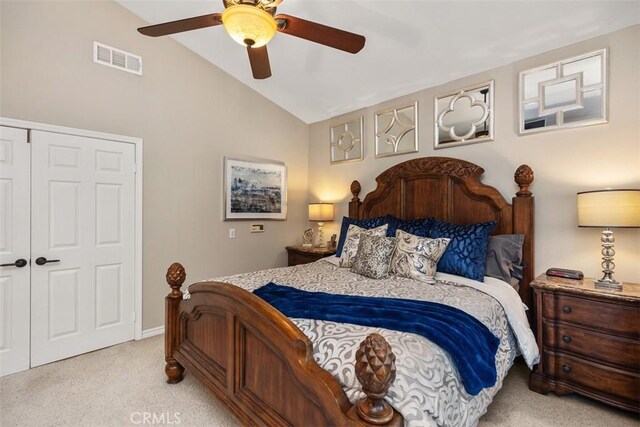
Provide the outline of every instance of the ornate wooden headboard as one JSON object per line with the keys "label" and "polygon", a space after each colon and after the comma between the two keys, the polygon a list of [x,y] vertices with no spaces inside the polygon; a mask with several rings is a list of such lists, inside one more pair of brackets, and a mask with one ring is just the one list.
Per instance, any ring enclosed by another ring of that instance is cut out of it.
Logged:
{"label": "ornate wooden headboard", "polygon": [[529,166],[525,165],[520,166],[515,173],[514,178],[519,188],[511,204],[493,187],[481,183],[480,178],[484,171],[482,167],[466,161],[447,157],[427,157],[409,160],[389,168],[376,178],[377,188],[360,201],[359,196],[361,189],[359,181],[353,181],[351,188],[353,198],[349,204],[349,217],[361,219],[392,214],[403,219],[431,217],[463,225],[489,221],[497,221],[493,234],[524,234],[525,238],[523,250],[524,276],[520,284],[519,293],[524,303],[531,307],[532,293],[529,285],[534,276],[534,199],[528,188],[533,181],[533,172]]}

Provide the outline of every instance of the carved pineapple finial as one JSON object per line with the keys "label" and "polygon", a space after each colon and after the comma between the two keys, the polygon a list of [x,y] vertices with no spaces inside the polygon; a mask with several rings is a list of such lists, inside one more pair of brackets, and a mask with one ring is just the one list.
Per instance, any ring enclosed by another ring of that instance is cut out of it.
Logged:
{"label": "carved pineapple finial", "polygon": [[519,190],[516,194],[518,196],[522,196],[526,197],[531,196],[531,192],[529,191],[529,187],[534,179],[534,174],[532,169],[527,165],[523,163],[516,171],[514,175],[514,181],[519,185]]}
{"label": "carved pineapple finial", "polygon": [[186,273],[184,267],[180,263],[176,262],[171,265],[167,271],[166,276],[166,280],[169,285],[172,289],[172,294],[181,294],[180,289],[186,278]]}
{"label": "carved pineapple finial", "polygon": [[361,191],[361,184],[356,180],[355,180],[351,183],[350,190],[353,195],[352,201],[357,201],[359,195]]}
{"label": "carved pineapple finial", "polygon": [[394,414],[393,408],[383,399],[396,376],[395,356],[389,344],[381,335],[375,333],[370,335],[361,343],[356,355],[356,361],[355,370],[357,379],[362,384],[363,392],[368,396],[356,404],[357,414],[365,421],[372,424],[386,424],[393,418]]}

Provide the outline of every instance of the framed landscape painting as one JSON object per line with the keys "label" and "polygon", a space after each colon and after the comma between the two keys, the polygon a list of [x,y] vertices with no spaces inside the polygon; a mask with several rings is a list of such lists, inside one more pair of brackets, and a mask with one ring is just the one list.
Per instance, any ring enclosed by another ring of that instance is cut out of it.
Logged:
{"label": "framed landscape painting", "polygon": [[224,157],[224,176],[225,220],[248,219],[264,219],[285,220],[287,204],[287,173],[285,164],[281,162],[266,160],[244,159],[230,158]]}

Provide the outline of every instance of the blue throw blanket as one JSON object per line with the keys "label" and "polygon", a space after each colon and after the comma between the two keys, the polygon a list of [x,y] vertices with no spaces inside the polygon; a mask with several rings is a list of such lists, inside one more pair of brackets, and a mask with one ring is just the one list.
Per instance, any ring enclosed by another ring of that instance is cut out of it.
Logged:
{"label": "blue throw blanket", "polygon": [[320,292],[309,292],[273,283],[269,283],[253,292],[258,296],[273,306],[288,317],[314,319],[376,327],[419,334],[436,344],[449,353],[457,368],[466,391],[471,395],[476,395],[484,388],[493,386],[497,378],[495,358],[499,340],[490,330],[474,317],[456,308],[433,302],[388,298],[339,295]]}

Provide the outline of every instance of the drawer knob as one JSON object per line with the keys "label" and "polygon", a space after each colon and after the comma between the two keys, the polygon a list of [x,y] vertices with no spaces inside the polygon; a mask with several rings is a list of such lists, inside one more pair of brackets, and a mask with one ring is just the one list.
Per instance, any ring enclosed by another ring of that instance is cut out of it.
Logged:
{"label": "drawer knob", "polygon": [[567,314],[571,313],[572,310],[570,306],[563,306],[564,307],[562,309],[563,313]]}
{"label": "drawer knob", "polygon": [[571,373],[572,370],[570,366],[565,364],[565,365],[562,366],[562,368],[563,372],[567,373]]}
{"label": "drawer knob", "polygon": [[571,342],[572,340],[572,338],[570,336],[564,335],[562,337],[563,342],[567,343],[567,344]]}

